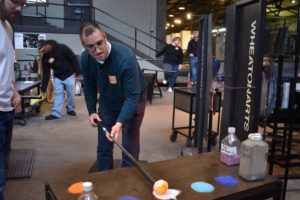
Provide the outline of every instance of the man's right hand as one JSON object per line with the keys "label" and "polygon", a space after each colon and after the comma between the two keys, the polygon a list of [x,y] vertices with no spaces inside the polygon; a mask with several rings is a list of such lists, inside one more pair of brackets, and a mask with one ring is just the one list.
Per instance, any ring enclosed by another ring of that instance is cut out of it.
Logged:
{"label": "man's right hand", "polygon": [[91,125],[96,126],[98,126],[97,123],[95,123],[94,119],[95,121],[95,119],[99,121],[102,121],[97,113],[93,113],[89,116]]}
{"label": "man's right hand", "polygon": [[190,57],[193,57],[195,55],[192,53],[190,53]]}

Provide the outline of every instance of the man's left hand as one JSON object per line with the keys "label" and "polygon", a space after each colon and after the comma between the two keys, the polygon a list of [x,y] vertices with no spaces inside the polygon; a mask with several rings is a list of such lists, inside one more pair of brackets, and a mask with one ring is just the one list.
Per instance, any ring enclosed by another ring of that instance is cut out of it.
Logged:
{"label": "man's left hand", "polygon": [[12,102],[12,106],[13,106],[16,112],[20,112],[21,110],[21,98],[19,94],[17,93],[18,94],[14,94],[14,95],[11,102]]}
{"label": "man's left hand", "polygon": [[112,128],[110,133],[106,132],[106,136],[109,141],[113,142],[113,137],[115,140],[119,140],[117,139],[119,138],[122,126],[122,123],[118,122],[112,127]]}
{"label": "man's left hand", "polygon": [[182,69],[182,65],[179,65],[178,69],[181,70]]}

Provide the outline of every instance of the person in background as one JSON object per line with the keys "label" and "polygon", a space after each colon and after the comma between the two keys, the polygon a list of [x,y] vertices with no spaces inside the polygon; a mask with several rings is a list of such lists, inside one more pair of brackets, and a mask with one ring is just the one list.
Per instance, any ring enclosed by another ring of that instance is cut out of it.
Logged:
{"label": "person in background", "polygon": [[[127,151],[132,154],[135,159],[138,160],[140,151],[140,129],[144,115],[145,109],[145,82],[143,74],[137,61],[134,53],[127,47],[119,43],[107,40],[106,35],[97,23],[92,21],[88,21],[83,23],[80,29],[80,36],[82,44],[86,50],[81,54],[80,63],[83,72],[84,82],[84,93],[90,121],[93,126],[97,126],[94,120],[102,121],[108,131],[104,132],[99,126],[98,131],[97,166],[99,171],[107,170],[113,168],[113,137],[116,141],[119,137],[122,128],[122,144]],[[135,164],[122,152],[122,167],[130,166]],[[100,94],[98,112],[96,111],[97,95],[98,89]]]}
{"label": "person in background", "polygon": [[168,90],[166,91],[171,92],[173,92],[174,85],[177,78],[179,72],[177,71],[181,70],[183,63],[183,52],[181,48],[179,46],[181,39],[178,37],[174,37],[172,43],[170,44],[165,45],[162,50],[155,55],[155,59],[160,56],[164,55],[163,63],[164,69],[167,72],[164,72],[164,78],[163,83],[167,85],[167,81],[169,81]]}
{"label": "person in background", "polygon": [[187,50],[187,54],[189,57],[190,68],[192,80],[192,84],[195,84],[197,81],[198,63],[198,31],[193,31],[193,38],[189,41]]}
{"label": "person in background", "polygon": [[4,200],[3,192],[5,185],[5,176],[9,158],[9,154],[11,149],[11,142],[13,131],[13,127],[14,111],[20,111],[21,99],[19,94],[13,82],[14,76],[14,55],[15,55],[13,43],[13,32],[11,27],[7,20],[13,20],[17,19],[20,15],[26,3],[26,0],[0,0],[0,16],[1,20],[0,27],[0,90],[0,200]]}
{"label": "person in background", "polygon": [[81,72],[78,61],[75,55],[71,49],[67,46],[63,44],[58,43],[53,40],[43,40],[39,42],[39,51],[44,53],[42,57],[43,71],[43,77],[41,89],[43,95],[45,95],[49,80],[50,76],[50,69],[52,68],[54,72],[53,82],[54,94],[54,105],[51,111],[51,114],[45,117],[46,120],[50,120],[57,119],[61,118],[61,113],[64,102],[64,91],[66,91],[67,97],[67,102],[66,107],[68,115],[75,116],[76,112],[74,111],[75,105],[74,93],[75,79],[74,72],[79,77],[81,76]]}

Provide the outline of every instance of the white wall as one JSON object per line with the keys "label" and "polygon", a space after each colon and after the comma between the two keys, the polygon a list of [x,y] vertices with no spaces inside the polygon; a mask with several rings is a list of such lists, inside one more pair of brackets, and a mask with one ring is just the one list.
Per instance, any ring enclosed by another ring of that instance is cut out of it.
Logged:
{"label": "white wall", "polygon": [[[55,40],[59,43],[61,43],[65,44],[70,47],[75,54],[80,55],[83,48],[81,44],[80,39],[78,34],[62,34],[44,33],[38,33],[41,34],[45,34],[47,40],[51,39]],[[23,60],[30,60],[34,58],[31,56],[25,55],[28,54],[38,55],[38,50],[36,49],[28,49],[24,48],[26,49],[17,49],[17,50],[19,53],[18,59]],[[21,62],[20,65],[21,65],[21,69],[23,69],[25,63],[27,62]],[[33,34],[35,33],[30,33]]]}
{"label": "white wall", "polygon": [[[105,11],[110,14],[133,25],[138,28],[154,36],[156,32],[156,17],[158,17],[156,11],[156,0],[99,0],[93,0],[93,6]],[[135,35],[135,30],[109,17],[100,12],[96,11],[95,15],[96,20],[114,29],[118,30],[122,33],[129,36],[134,39]],[[120,34],[117,34],[102,25],[104,31],[113,35],[120,39],[132,47],[135,45],[134,40],[125,37]],[[144,34],[138,31],[137,36],[139,40],[155,49],[155,40]],[[136,48],[149,56],[153,57],[150,50],[139,43]]]}
{"label": "white wall", "polygon": [[[46,7],[47,17],[49,17],[64,18],[64,8],[63,6],[49,5]],[[57,27],[64,28],[64,22],[63,20],[53,19],[47,19],[47,23],[49,23],[49,24]],[[23,15],[35,16],[36,14],[36,6],[30,6],[26,8],[22,11]],[[45,15],[44,6],[38,6],[37,12],[43,15]],[[48,0],[49,3],[53,3],[62,4],[65,2],[61,0]],[[38,16],[40,16],[39,14]]]}

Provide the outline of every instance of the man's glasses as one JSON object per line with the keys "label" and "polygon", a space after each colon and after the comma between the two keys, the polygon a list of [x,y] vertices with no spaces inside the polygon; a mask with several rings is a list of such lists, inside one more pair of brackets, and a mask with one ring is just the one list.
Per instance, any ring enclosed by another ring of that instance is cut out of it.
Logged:
{"label": "man's glasses", "polygon": [[91,51],[96,51],[96,49],[100,49],[101,48],[106,44],[106,40],[104,39],[98,42],[94,45],[86,45],[87,49]]}
{"label": "man's glasses", "polygon": [[23,7],[27,5],[26,3],[21,2],[17,0],[9,0],[14,4],[15,4],[16,7],[20,6]]}

